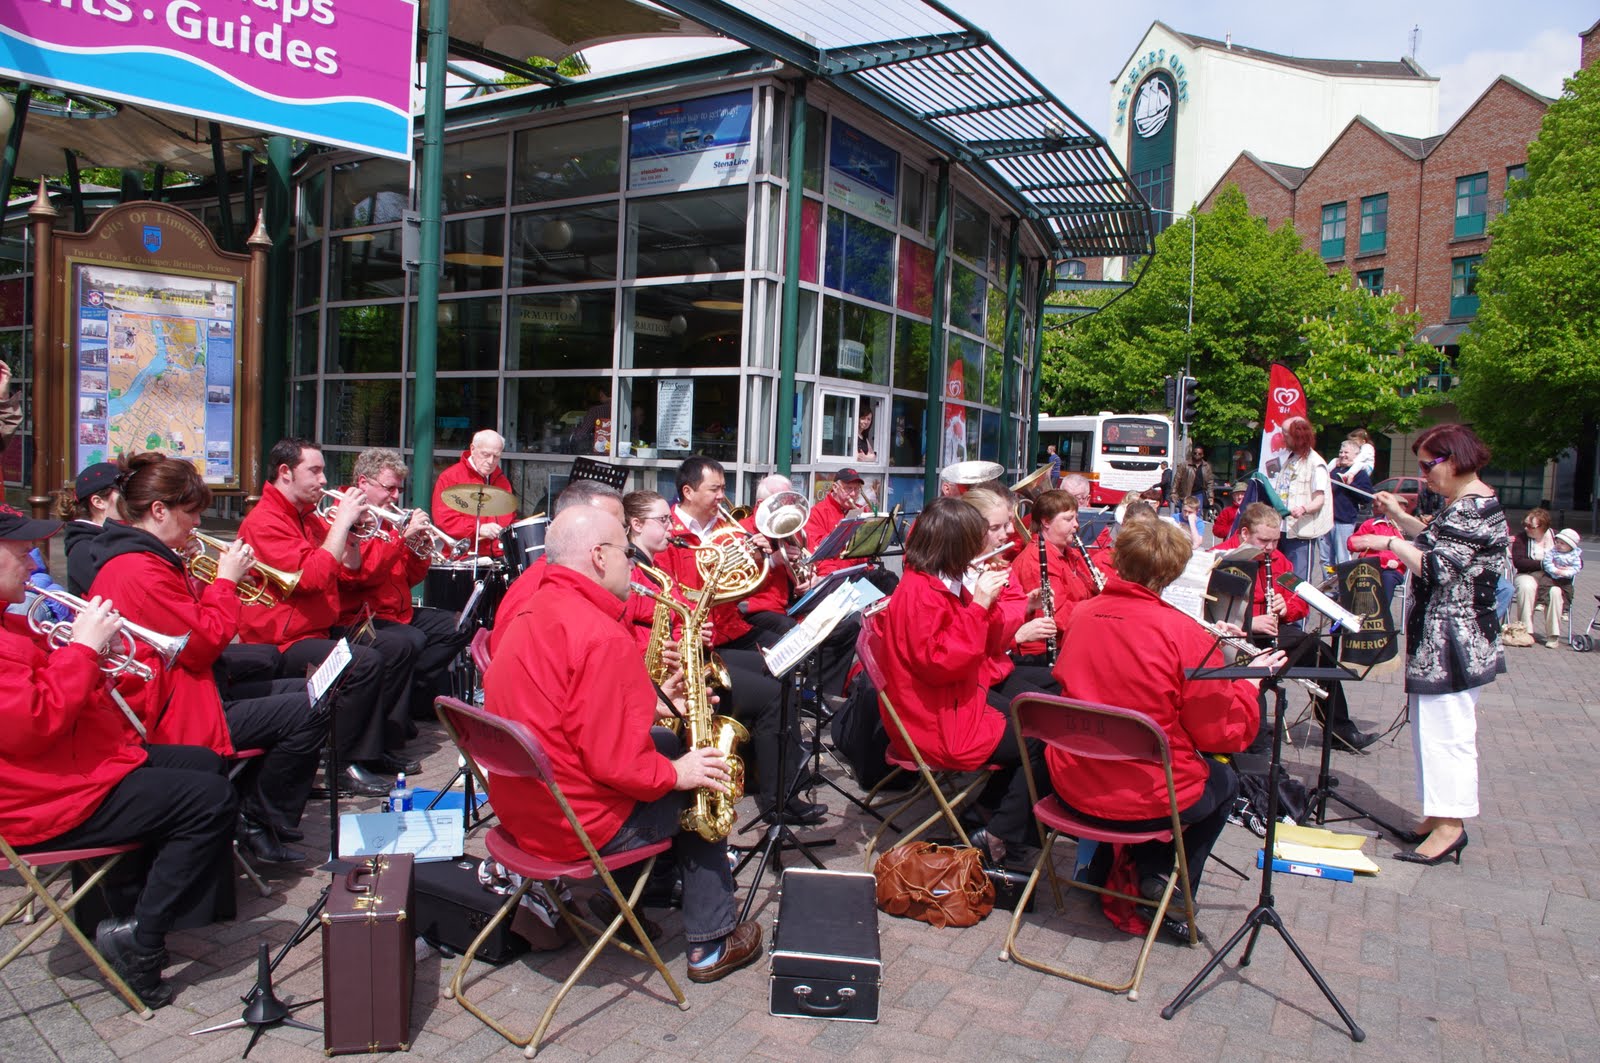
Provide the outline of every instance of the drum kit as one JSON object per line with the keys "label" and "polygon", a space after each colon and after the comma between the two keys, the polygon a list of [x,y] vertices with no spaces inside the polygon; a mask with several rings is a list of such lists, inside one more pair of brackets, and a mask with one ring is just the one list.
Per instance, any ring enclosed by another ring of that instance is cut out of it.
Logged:
{"label": "drum kit", "polygon": [[[541,514],[515,522],[504,528],[499,537],[503,557],[478,556],[433,564],[424,579],[424,606],[456,612],[462,611],[472,599],[475,588],[481,583],[483,588],[476,612],[478,616],[492,619],[511,582],[543,553],[548,518]],[[454,511],[481,521],[515,513],[517,499],[511,492],[488,485],[462,484],[445,489],[441,494],[443,503]]]}

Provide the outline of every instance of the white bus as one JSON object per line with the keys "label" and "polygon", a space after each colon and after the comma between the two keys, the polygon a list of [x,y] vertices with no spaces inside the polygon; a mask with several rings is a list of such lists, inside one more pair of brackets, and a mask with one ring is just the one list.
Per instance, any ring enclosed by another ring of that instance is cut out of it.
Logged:
{"label": "white bus", "polygon": [[1092,483],[1091,500],[1093,505],[1116,506],[1128,491],[1143,491],[1158,485],[1163,460],[1172,468],[1173,431],[1170,418],[1155,414],[1122,414],[1103,412],[1093,415],[1057,417],[1041,415],[1038,420],[1039,448],[1042,453],[1047,444],[1055,444],[1062,461],[1062,472],[1081,472],[1088,476]]}

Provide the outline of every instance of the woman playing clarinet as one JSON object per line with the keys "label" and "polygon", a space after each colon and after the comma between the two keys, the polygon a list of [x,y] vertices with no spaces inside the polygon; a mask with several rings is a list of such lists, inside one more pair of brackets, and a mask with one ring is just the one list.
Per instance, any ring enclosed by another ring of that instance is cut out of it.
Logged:
{"label": "woman playing clarinet", "polygon": [[[1088,565],[1087,555],[1076,537],[1078,529],[1078,507],[1076,499],[1066,490],[1051,490],[1041,494],[1035,503],[1033,516],[1038,525],[1038,541],[1021,553],[1011,565],[1011,585],[1027,595],[1046,586],[1040,562],[1041,552],[1048,572],[1048,608],[1042,612],[1054,619],[1056,639],[1076,605],[1097,593],[1098,585]],[[1047,654],[1045,641],[1020,642],[1012,653],[1018,665],[1051,667],[1055,659]]]}

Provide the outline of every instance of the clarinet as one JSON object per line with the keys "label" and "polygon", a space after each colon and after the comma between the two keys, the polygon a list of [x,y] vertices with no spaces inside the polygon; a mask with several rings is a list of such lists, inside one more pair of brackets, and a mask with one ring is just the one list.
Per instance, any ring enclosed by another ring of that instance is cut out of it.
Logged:
{"label": "clarinet", "polygon": [[1275,588],[1272,567],[1271,553],[1269,552],[1263,555],[1263,567],[1266,581],[1265,585],[1264,602],[1266,613],[1270,615],[1277,615],[1277,594]]}
{"label": "clarinet", "polygon": [[[1041,608],[1043,615],[1054,619],[1053,590],[1050,583],[1048,568],[1047,543],[1041,529],[1038,538],[1040,571],[1041,577]],[[1047,661],[1053,668],[1058,654],[1057,635],[1053,626],[1051,632],[1045,639]]]}
{"label": "clarinet", "polygon": [[1105,575],[1099,570],[1090,557],[1080,537],[1074,532],[1073,542],[1083,559],[1090,573],[1095,585],[1095,592],[1099,593],[1104,590],[1106,579]]}

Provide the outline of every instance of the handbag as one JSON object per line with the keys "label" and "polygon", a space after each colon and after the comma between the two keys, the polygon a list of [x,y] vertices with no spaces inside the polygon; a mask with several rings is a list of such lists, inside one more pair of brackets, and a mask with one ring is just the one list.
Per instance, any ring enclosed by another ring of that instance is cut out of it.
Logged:
{"label": "handbag", "polygon": [[1510,621],[1505,624],[1501,632],[1501,641],[1503,645],[1519,647],[1528,647],[1534,645],[1535,639],[1525,624],[1519,621]]}
{"label": "handbag", "polygon": [[918,919],[938,927],[962,927],[974,925],[988,915],[994,906],[994,885],[985,873],[979,852],[975,848],[942,846],[929,842],[913,842],[895,846],[878,858],[875,869],[877,906],[888,914]]}

